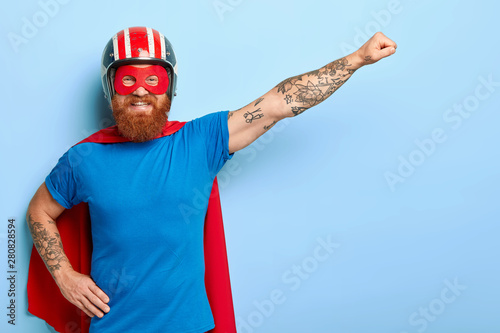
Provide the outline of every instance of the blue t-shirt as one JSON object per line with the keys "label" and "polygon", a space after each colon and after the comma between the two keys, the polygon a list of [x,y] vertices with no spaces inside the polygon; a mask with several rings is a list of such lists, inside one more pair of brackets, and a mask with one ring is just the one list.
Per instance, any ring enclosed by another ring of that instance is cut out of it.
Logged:
{"label": "blue t-shirt", "polygon": [[90,332],[162,332],[191,333],[206,332],[215,326],[206,293],[204,279],[203,225],[210,192],[214,178],[225,162],[233,156],[229,154],[228,145],[229,138],[227,120],[228,110],[209,114],[188,122],[177,132],[168,136],[141,143],[130,142],[109,144],[85,143],[74,146],[65,153],[45,180],[46,184],[54,199],[64,207],[69,208],[81,202],[88,202],[91,219],[93,246],[91,275],[95,282],[110,298],[110,311],[101,318],[93,317],[91,321]]}

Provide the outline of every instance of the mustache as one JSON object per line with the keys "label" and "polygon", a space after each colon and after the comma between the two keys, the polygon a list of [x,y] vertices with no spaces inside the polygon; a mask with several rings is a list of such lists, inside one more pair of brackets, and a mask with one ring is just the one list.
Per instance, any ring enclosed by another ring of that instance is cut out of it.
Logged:
{"label": "mustache", "polygon": [[141,102],[149,103],[154,104],[156,103],[156,98],[150,95],[149,94],[141,97],[139,96],[131,95],[131,94],[127,96],[124,101],[125,104],[131,104]]}

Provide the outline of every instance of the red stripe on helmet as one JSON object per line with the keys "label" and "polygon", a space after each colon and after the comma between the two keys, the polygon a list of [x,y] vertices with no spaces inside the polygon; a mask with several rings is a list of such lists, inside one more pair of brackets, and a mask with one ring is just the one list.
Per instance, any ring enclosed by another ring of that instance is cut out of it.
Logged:
{"label": "red stripe on helmet", "polygon": [[155,56],[155,58],[157,58],[161,59],[161,43],[159,31],[152,29],[154,38]]}
{"label": "red stripe on helmet", "polygon": [[123,29],[122,31],[117,32],[118,46],[119,59],[125,59],[126,55],[125,48],[124,33]]}
{"label": "red stripe on helmet", "polygon": [[149,53],[149,48],[147,34],[147,29],[144,27],[132,27],[134,28],[129,28],[130,41],[131,53],[131,57],[139,57],[140,52],[139,49],[143,50],[147,50]]}

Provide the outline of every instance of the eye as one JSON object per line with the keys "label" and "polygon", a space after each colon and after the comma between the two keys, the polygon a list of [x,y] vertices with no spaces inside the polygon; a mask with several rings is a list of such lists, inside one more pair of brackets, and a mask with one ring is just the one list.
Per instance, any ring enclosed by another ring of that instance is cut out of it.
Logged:
{"label": "eye", "polygon": [[156,75],[152,75],[146,78],[146,83],[151,86],[156,86],[158,83],[158,77]]}
{"label": "eye", "polygon": [[122,81],[124,86],[130,86],[134,85],[136,81],[135,77],[134,77],[130,75],[127,75],[123,77]]}

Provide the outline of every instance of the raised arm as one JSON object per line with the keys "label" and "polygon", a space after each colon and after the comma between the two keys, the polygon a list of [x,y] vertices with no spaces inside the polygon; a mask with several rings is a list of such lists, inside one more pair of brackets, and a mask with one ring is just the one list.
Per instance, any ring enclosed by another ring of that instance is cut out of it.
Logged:
{"label": "raised arm", "polygon": [[355,71],[364,65],[371,64],[394,53],[397,45],[382,33],[378,32],[359,49],[350,55],[334,61],[316,70],[289,78],[281,82],[267,93],[239,110],[229,112],[228,116],[229,138],[229,151],[232,153],[245,147],[251,143],[281,120],[287,117],[293,117],[320,103],[329,97],[349,79]]}
{"label": "raised arm", "polygon": [[64,296],[67,299],[91,317],[95,315],[102,317],[104,313],[109,311],[109,307],[106,303],[110,300],[100,288],[99,289],[90,277],[79,273],[74,270],[64,252],[62,243],[56,223],[57,217],[66,209],[58,203],[52,196],[43,182],[33,197],[29,205],[27,213],[27,221],[33,240],[34,245]]}

